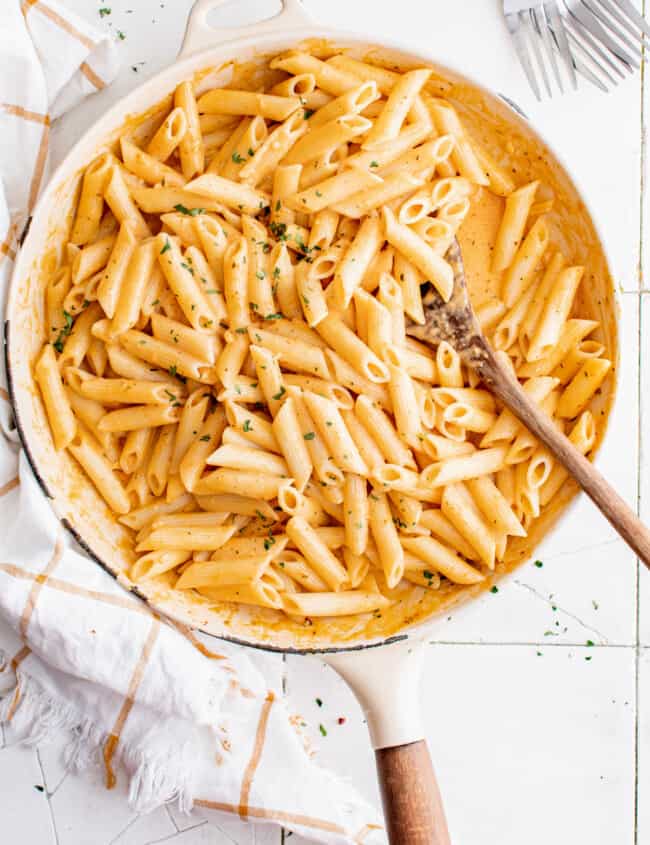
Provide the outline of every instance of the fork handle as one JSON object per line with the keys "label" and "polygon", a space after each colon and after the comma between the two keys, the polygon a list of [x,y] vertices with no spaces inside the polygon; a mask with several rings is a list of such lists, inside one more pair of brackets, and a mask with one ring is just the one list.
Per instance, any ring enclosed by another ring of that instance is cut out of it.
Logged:
{"label": "fork handle", "polygon": [[550,419],[527,395],[516,380],[511,375],[492,355],[481,369],[483,378],[488,381],[493,392],[526,427],[529,431],[539,439],[574,478],[616,530],[650,570],[650,532],[628,505],[592,464],[571,442],[563,433],[559,432]]}

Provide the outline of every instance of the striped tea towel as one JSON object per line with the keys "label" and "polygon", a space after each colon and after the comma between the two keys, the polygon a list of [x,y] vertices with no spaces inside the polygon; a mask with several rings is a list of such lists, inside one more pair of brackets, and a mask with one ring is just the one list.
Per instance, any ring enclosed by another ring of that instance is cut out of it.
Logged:
{"label": "striped tea towel", "polygon": [[[11,724],[12,736],[27,743],[41,742],[57,730],[68,730],[67,763],[78,768],[95,760],[105,765],[108,787],[119,777],[129,778],[132,805],[144,812],[175,798],[186,811],[193,806],[215,819],[222,814],[283,825],[321,843],[373,843],[385,841],[378,814],[348,784],[315,764],[305,750],[282,701],[282,692],[269,682],[275,660],[165,623],[80,552],[61,528],[20,452],[12,422],[5,373],[0,371],[0,721]],[[51,121],[114,78],[117,70],[116,48],[110,39],[50,0],[4,0],[0,5],[0,294],[3,306],[19,238],[36,200],[47,166],[48,137]]]}

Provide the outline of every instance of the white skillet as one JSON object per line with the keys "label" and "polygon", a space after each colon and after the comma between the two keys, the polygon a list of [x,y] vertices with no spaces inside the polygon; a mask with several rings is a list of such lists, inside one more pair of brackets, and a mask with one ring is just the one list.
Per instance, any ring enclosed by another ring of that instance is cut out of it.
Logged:
{"label": "white skillet", "polygon": [[[390,842],[405,845],[447,845],[449,836],[426,744],[419,709],[419,673],[425,640],[431,635],[432,622],[422,623],[387,639],[361,635],[347,639],[344,649],[333,638],[313,641],[279,634],[267,638],[242,618],[233,628],[217,615],[178,600],[178,595],[142,593],[122,574],[127,567],[119,546],[119,530],[88,484],[70,500],[70,467],[54,452],[29,368],[41,341],[41,297],[36,267],[50,244],[49,238],[72,199],[74,178],[107,138],[116,132],[128,116],[144,112],[174,88],[178,82],[207,67],[219,66],[231,58],[240,61],[260,53],[280,52],[309,37],[322,38],[343,46],[366,48],[373,46],[365,37],[320,27],[308,18],[299,0],[283,0],[282,10],[274,17],[247,27],[220,29],[209,26],[208,15],[227,0],[197,0],[191,11],[178,61],[118,102],[76,144],[54,174],[35,211],[29,231],[16,262],[7,308],[6,353],[10,390],[21,440],[36,476],[59,517],[95,561],[163,613],[205,632],[250,646],[300,654],[318,653],[352,686],[366,714],[371,741],[376,753]],[[436,58],[418,54],[399,44],[382,40],[380,46],[399,51],[405,58],[431,62]],[[478,82],[445,67],[443,75],[466,80],[494,99]],[[520,121],[514,111],[510,119]]]}

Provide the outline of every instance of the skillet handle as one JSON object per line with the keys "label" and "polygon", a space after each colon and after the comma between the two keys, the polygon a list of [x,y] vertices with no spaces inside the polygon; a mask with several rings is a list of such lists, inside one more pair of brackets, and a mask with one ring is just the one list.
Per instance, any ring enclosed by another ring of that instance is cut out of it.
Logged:
{"label": "skillet handle", "polygon": [[212,26],[208,21],[209,13],[232,0],[196,0],[190,12],[183,41],[179,53],[179,59],[216,45],[245,37],[256,36],[272,31],[285,32],[289,30],[307,26],[312,22],[300,0],[282,0],[282,9],[270,18],[242,26],[234,27]]}
{"label": "skillet handle", "polygon": [[426,741],[422,740],[406,745],[375,750],[377,768],[388,835],[391,845],[450,845],[450,839],[440,793]]}
{"label": "skillet handle", "polygon": [[451,845],[439,790],[435,777],[421,722],[419,702],[419,683],[424,643],[411,639],[402,642],[355,651],[334,653],[324,656],[325,661],[339,673],[355,693],[365,713],[371,740],[374,749],[387,829],[391,845]]}

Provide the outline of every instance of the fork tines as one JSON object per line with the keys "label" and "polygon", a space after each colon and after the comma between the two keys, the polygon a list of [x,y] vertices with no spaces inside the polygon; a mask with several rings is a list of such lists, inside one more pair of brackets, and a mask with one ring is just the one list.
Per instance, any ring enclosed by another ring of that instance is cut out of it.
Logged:
{"label": "fork tines", "polygon": [[534,2],[530,0],[504,0],[504,14],[521,64],[536,98],[540,101],[542,94],[540,80],[548,96],[552,97],[551,72],[560,92],[564,92],[561,64],[565,69],[571,85],[577,87],[576,72],[605,92],[638,68],[644,59],[645,38],[650,36],[650,27],[629,0],[550,0]]}

